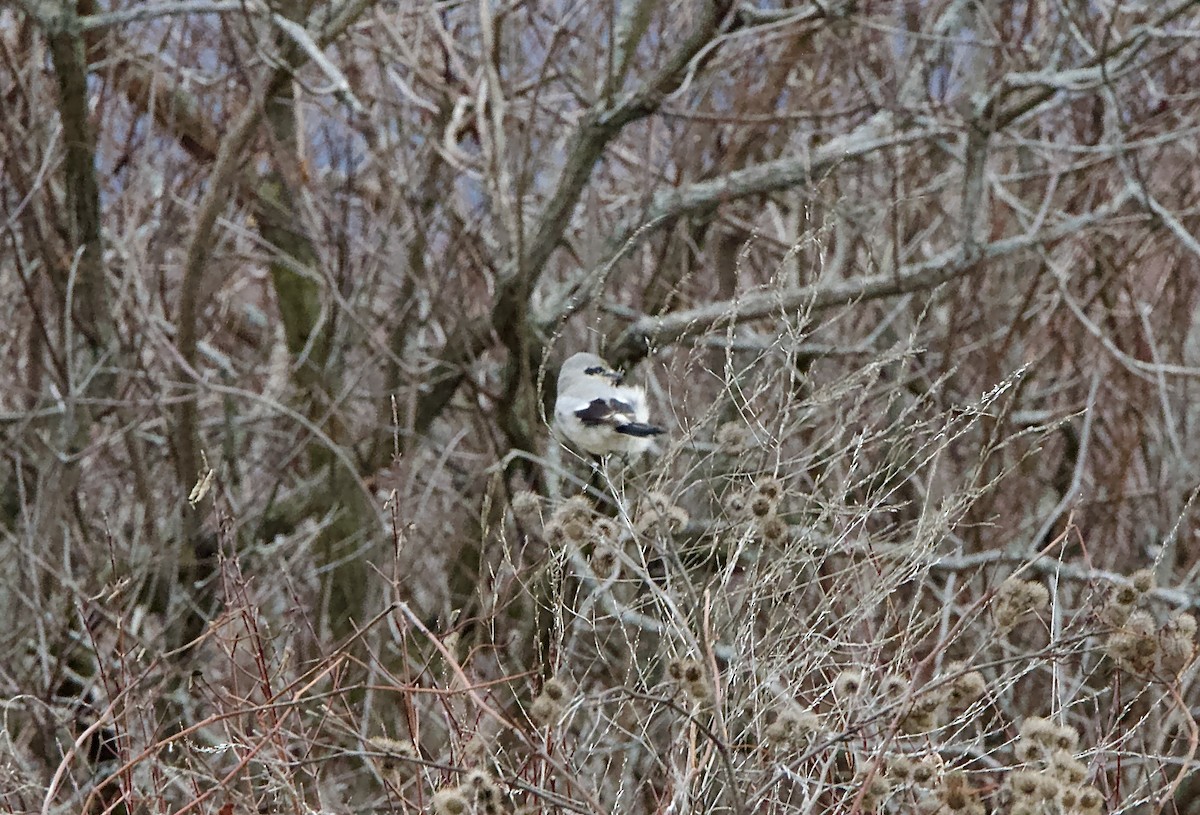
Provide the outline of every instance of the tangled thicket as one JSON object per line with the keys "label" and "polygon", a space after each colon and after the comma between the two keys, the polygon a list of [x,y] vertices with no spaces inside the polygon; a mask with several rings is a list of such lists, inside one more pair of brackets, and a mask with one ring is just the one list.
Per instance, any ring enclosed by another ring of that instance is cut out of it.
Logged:
{"label": "tangled thicket", "polygon": [[[1150,570],[1123,575],[1088,567],[1089,545],[1070,522],[1050,539],[971,547],[961,533],[972,508],[1016,476],[912,494],[912,484],[933,484],[944,458],[1002,411],[1021,381],[1014,375],[975,401],[940,409],[935,389],[897,407],[894,382],[912,358],[902,353],[829,379],[799,376],[783,342],[739,368],[730,355],[723,370],[688,359],[688,380],[708,385],[672,393],[680,429],[656,456],[626,467],[608,461],[599,488],[584,489],[589,467],[566,457],[550,499],[525,490],[497,500],[482,527],[477,602],[446,621],[425,620],[413,610],[413,574],[398,565],[423,531],[396,526],[394,565],[372,576],[388,593],[388,605],[344,646],[320,653],[264,568],[271,561],[289,584],[305,572],[304,551],[240,551],[223,536],[224,611],[203,636],[196,670],[184,686],[173,685],[170,656],[146,651],[155,634],[116,579],[73,610],[96,639],[84,650],[106,656],[90,711],[75,710],[78,755],[63,758],[77,784],[90,761],[106,769],[96,788],[77,795],[178,805],[211,788],[237,809],[259,802],[285,811],[307,806],[428,807],[440,815],[521,811],[828,811],[1095,814],[1168,801],[1190,773],[1198,738],[1187,700],[1194,699],[1195,618],[1180,609],[1191,595],[1157,589]],[[27,743],[5,761],[14,801],[45,787],[32,773]],[[64,707],[29,710],[16,698],[7,707],[10,727],[31,713],[62,722]],[[1056,426],[1031,427],[1021,440],[1034,456]]]}
{"label": "tangled thicket", "polygon": [[[1200,814],[1196,671],[1200,334],[1199,1],[1064,3],[621,0],[553,3],[19,0],[0,11],[0,614],[0,810],[46,813],[201,812],[672,813],[930,813],[976,815]],[[651,456],[593,466],[554,440],[546,416],[559,361],[587,347],[646,385],[663,436]]]}

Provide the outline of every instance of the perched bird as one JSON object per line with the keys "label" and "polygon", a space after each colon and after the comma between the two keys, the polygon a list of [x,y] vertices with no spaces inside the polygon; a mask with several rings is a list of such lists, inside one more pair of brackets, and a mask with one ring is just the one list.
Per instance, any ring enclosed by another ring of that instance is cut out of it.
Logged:
{"label": "perched bird", "polygon": [[560,370],[555,408],[555,423],[560,433],[570,442],[582,451],[600,456],[612,453],[638,454],[648,450],[652,443],[651,438],[664,432],[661,428],[649,423],[649,411],[644,388],[622,385],[623,374],[609,367],[597,354],[577,353],[565,361]]}

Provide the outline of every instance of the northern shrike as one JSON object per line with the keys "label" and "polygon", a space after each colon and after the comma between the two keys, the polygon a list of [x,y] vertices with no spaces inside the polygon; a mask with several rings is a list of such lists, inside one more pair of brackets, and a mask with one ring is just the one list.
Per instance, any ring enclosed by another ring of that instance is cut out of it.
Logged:
{"label": "northern shrike", "polygon": [[623,374],[609,367],[597,354],[578,353],[566,360],[560,370],[555,408],[555,423],[562,435],[581,450],[596,455],[605,455],[611,453],[634,454],[645,452],[652,445],[651,438],[665,431],[649,422],[649,412],[644,388],[621,385]]}

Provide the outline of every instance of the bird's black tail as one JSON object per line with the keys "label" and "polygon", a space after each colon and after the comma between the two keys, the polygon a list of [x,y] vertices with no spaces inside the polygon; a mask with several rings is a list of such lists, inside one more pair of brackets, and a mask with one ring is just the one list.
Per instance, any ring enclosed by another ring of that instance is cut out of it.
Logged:
{"label": "bird's black tail", "polygon": [[647,437],[659,435],[665,432],[663,429],[656,426],[644,423],[628,423],[615,426],[616,432],[627,435],[637,437]]}

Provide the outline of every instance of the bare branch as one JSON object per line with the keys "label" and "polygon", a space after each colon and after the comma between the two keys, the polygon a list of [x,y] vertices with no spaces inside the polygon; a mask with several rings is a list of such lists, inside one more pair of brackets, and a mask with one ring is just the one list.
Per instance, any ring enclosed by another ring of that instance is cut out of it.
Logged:
{"label": "bare branch", "polygon": [[333,83],[330,92],[336,97],[349,105],[354,113],[361,115],[364,111],[363,105],[355,96],[346,77],[338,67],[325,57],[321,49],[303,26],[274,11],[270,16],[271,21],[289,36]]}
{"label": "bare branch", "polygon": [[995,127],[1000,129],[1049,101],[1061,88],[1098,85],[1104,82],[1104,78],[1141,51],[1155,35],[1156,31],[1169,24],[1198,4],[1200,0],[1183,0],[1176,5],[1163,12],[1152,24],[1136,27],[1127,38],[1096,57],[1089,65],[1065,71],[1040,72],[1030,75],[1015,73],[1007,75],[984,106],[985,115],[981,118],[991,118]]}
{"label": "bare branch", "polygon": [[864,158],[887,148],[922,142],[950,135],[954,129],[940,125],[931,125],[895,132],[893,115],[881,111],[849,133],[831,140],[810,153],[762,163],[709,180],[657,193],[647,211],[619,228],[611,243],[615,247],[606,263],[584,273],[576,280],[562,288],[560,294],[543,308],[540,323],[545,326],[557,324],[593,297],[617,260],[631,253],[660,226],[682,216],[725,202],[797,186],[817,184],[827,174],[846,163]]}
{"label": "bare branch", "polygon": [[78,274],[72,292],[64,277],[59,286],[67,303],[72,295],[77,299],[67,319],[80,327],[95,351],[100,351],[108,346],[112,331],[102,259],[100,192],[95,167],[95,140],[88,114],[87,68],[82,37],[70,31],[73,15],[73,0],[63,0],[59,14],[64,25],[47,33],[59,88],[58,108],[63,125],[63,139],[66,150],[65,172],[71,251],[80,250]]}
{"label": "bare branch", "polygon": [[608,143],[627,125],[656,111],[664,96],[677,87],[694,57],[711,42],[730,5],[724,0],[706,0],[693,30],[659,70],[609,108],[598,107],[586,113],[575,130],[568,156],[553,193],[539,216],[525,253],[514,272],[521,277],[537,276],[559,241],[582,190]]}
{"label": "bare branch", "polygon": [[1115,215],[1135,193],[1127,186],[1105,204],[1088,213],[1070,218],[1036,232],[980,245],[978,253],[967,257],[958,246],[919,263],[905,265],[894,273],[869,276],[826,284],[816,284],[786,291],[750,294],[737,299],[707,305],[658,317],[644,316],[625,329],[617,343],[617,359],[629,359],[643,356],[650,347],[708,331],[717,326],[735,324],[797,309],[820,310],[861,300],[868,300],[932,288],[962,276],[979,271],[986,262],[1055,241],[1095,225]]}
{"label": "bare branch", "polygon": [[176,2],[137,6],[120,10],[89,15],[79,18],[78,27],[80,31],[87,32],[132,23],[142,22],[166,16],[174,16],[198,14],[215,14],[247,10],[257,5],[246,0],[180,0]]}

